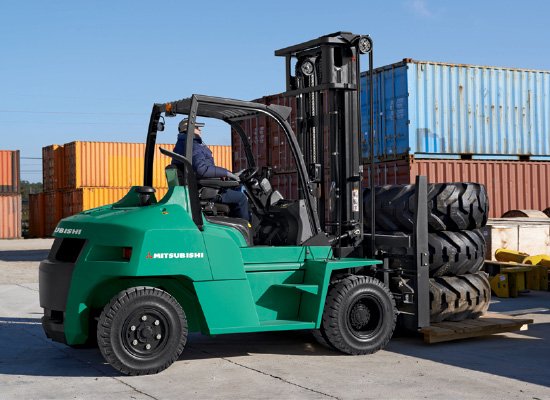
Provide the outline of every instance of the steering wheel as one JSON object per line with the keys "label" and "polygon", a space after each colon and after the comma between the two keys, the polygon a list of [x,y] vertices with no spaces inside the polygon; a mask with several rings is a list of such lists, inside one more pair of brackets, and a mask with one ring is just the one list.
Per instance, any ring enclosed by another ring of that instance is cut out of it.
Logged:
{"label": "steering wheel", "polygon": [[260,168],[256,167],[252,167],[240,171],[235,174],[239,177],[240,181],[244,183],[249,181],[257,175],[260,170]]}

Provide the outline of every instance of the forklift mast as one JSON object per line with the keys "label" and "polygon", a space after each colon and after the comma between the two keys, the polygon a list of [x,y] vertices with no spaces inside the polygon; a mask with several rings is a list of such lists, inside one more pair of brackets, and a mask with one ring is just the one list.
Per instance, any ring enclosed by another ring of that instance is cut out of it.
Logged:
{"label": "forklift mast", "polygon": [[286,91],[283,95],[296,97],[297,111],[297,137],[302,150],[311,181],[315,184],[317,200],[316,204],[321,226],[329,236],[336,256],[345,257],[350,255],[363,256],[363,228],[362,179],[363,171],[361,145],[360,84],[360,54],[370,53],[369,62],[372,69],[372,42],[369,36],[353,34],[348,32],[336,32],[313,40],[275,51],[276,56],[286,57]]}

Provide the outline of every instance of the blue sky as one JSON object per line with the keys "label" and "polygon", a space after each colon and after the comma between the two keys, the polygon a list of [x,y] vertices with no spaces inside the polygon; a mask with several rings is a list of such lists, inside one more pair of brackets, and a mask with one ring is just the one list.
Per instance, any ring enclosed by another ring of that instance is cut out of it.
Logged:
{"label": "blue sky", "polygon": [[[75,140],[118,141],[144,141],[151,104],[182,98],[197,93],[244,99],[251,99],[284,91],[284,61],[273,55],[274,50],[340,30],[372,35],[375,43],[375,67],[395,62],[405,58],[550,70],[549,27],[550,1],[434,1],[430,0],[358,1],[161,1],[29,1],[0,2],[0,149],[20,149],[22,157],[41,157],[41,147],[55,143],[61,144]],[[212,124],[205,129],[210,144],[229,144],[229,130],[221,125]],[[22,159],[22,179],[41,181],[40,160]],[[175,141],[175,120],[159,140],[164,143]]]}

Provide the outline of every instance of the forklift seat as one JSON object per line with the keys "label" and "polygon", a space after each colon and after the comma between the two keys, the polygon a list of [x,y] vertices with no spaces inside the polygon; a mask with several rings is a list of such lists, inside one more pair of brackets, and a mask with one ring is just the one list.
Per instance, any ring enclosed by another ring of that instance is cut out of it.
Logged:
{"label": "forklift seat", "polygon": [[[207,215],[211,215],[215,216],[219,214],[228,215],[230,211],[230,209],[228,205],[221,203],[215,201],[217,197],[217,192],[213,193],[213,191],[206,187],[199,187],[199,200],[202,212]],[[185,185],[184,172],[180,169],[178,165],[170,165],[166,166],[165,170],[175,170],[177,177],[177,185]],[[200,186],[200,180],[199,183]]]}
{"label": "forklift seat", "polygon": [[[221,203],[214,202],[218,192],[208,187],[203,187],[204,200],[201,195],[200,204],[205,219],[211,223],[232,227],[238,230],[243,236],[248,246],[253,246],[253,233],[249,221],[239,218],[234,218],[217,214],[220,213],[229,214],[230,210],[228,205]],[[185,183],[183,171],[175,165],[168,165],[165,170],[176,170],[178,183],[180,185],[184,185]]]}

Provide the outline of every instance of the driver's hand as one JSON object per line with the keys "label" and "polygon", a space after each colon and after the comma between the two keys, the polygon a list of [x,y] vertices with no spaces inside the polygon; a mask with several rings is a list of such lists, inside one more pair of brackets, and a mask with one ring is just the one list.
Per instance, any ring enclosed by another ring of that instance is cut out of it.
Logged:
{"label": "driver's hand", "polygon": [[232,172],[228,172],[226,177],[232,180],[234,180],[238,182],[239,181],[240,181],[239,177],[233,173]]}

